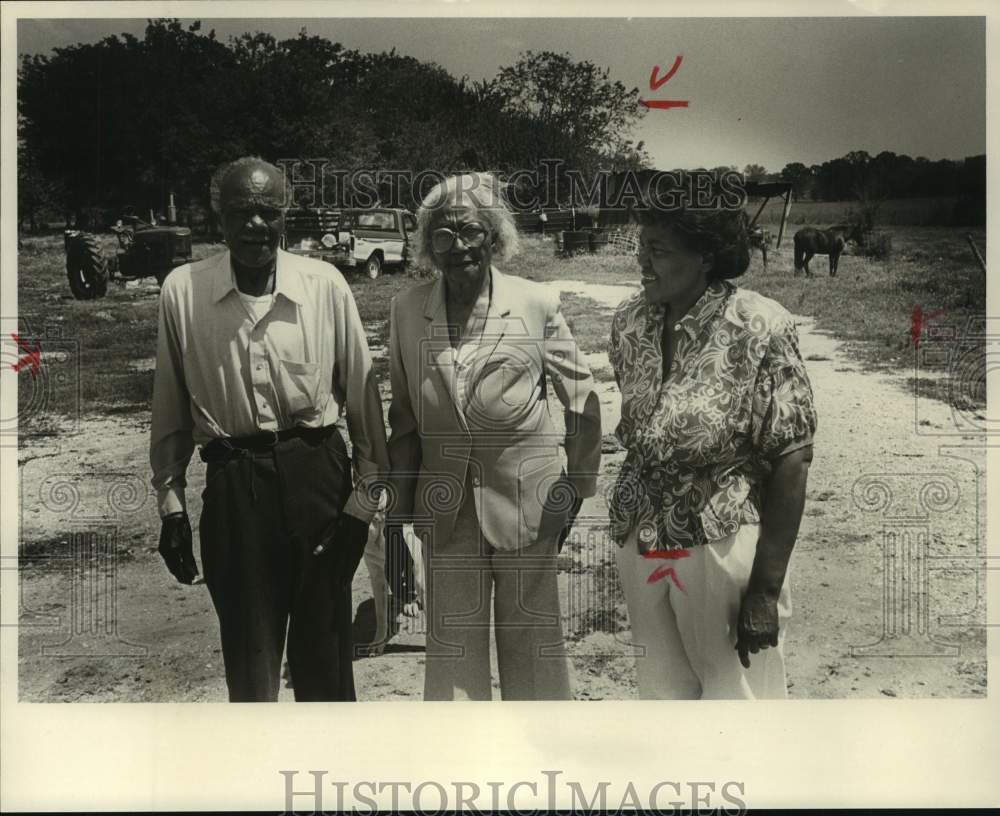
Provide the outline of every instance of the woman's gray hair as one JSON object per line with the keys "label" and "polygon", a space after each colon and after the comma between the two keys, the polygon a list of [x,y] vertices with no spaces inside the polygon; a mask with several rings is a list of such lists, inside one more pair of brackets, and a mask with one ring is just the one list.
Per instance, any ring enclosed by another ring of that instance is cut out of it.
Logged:
{"label": "woman's gray hair", "polygon": [[417,228],[414,237],[414,257],[417,267],[429,270],[435,268],[431,246],[430,224],[434,215],[440,208],[448,206],[470,206],[474,208],[479,219],[491,229],[493,240],[493,257],[504,262],[518,253],[520,246],[520,240],[511,210],[506,200],[504,184],[493,175],[473,172],[455,175],[447,178],[435,185],[424,198],[416,214]]}
{"label": "woman's gray hair", "polygon": [[271,169],[280,175],[283,181],[284,189],[284,208],[293,206],[292,186],[284,170],[268,162],[259,156],[244,156],[220,166],[213,172],[210,183],[210,201],[213,212],[221,217],[221,189],[229,175],[236,171],[252,166],[263,166]]}

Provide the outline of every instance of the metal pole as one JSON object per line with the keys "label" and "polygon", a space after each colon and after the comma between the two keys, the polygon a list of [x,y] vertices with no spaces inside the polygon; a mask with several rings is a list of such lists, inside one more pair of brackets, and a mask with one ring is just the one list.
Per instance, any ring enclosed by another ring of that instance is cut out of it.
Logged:
{"label": "metal pole", "polygon": [[749,225],[750,229],[753,229],[764,208],[770,200],[770,196],[765,196],[757,211],[753,217]]}
{"label": "metal pole", "polygon": [[970,233],[966,233],[966,239],[971,249],[980,268],[984,275],[986,274],[986,263],[978,248],[974,242],[973,235]]}
{"label": "metal pole", "polygon": [[776,249],[780,247],[783,233],[790,209],[792,189],[788,189],[785,194],[785,203],[783,213],[776,244]]}

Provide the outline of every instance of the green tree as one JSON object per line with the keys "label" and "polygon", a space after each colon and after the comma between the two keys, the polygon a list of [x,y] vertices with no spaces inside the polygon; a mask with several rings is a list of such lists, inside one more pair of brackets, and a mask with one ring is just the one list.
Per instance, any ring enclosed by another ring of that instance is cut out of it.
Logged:
{"label": "green tree", "polygon": [[37,160],[25,141],[19,138],[18,142],[17,169],[17,191],[18,229],[26,220],[31,232],[37,232],[39,228],[39,215],[54,212],[65,213],[66,192],[62,184],[51,180],[42,172]]}
{"label": "green tree", "polygon": [[[568,54],[529,51],[522,54],[516,64],[500,69],[492,88],[504,101],[504,109],[532,125],[523,135],[528,137],[522,147],[528,154],[525,158],[536,165],[544,158],[562,158],[569,168],[592,171],[627,152],[626,146],[632,129],[646,111],[640,104],[638,87],[628,88],[618,80],[612,80],[608,69],[599,67],[589,61],[573,61]],[[635,158],[644,161],[641,151]]]}
{"label": "green tree", "polygon": [[22,134],[45,177],[65,183],[67,205],[78,214],[89,208],[117,209],[126,204],[163,207],[171,190],[182,200],[207,196],[206,170],[245,147],[237,122],[236,98],[229,83],[232,54],[212,33],[201,35],[199,22],[185,29],[175,20],[150,21],[143,40],[128,34],[108,37],[98,42],[56,49],[52,56],[25,56],[19,70],[18,110],[23,122]]}
{"label": "green tree", "polygon": [[[141,39],[128,33],[56,50],[53,54],[23,57],[19,71],[18,107],[25,148],[24,173],[31,172],[36,184],[22,186],[43,189],[42,181],[64,183],[66,206],[79,214],[98,207],[108,219],[124,205],[162,208],[173,191],[180,206],[196,204],[208,210],[208,179],[216,166],[239,155],[258,154],[272,161],[327,160],[327,172],[371,169],[451,172],[471,168],[504,171],[536,167],[542,158],[561,158],[567,167],[591,172],[599,166],[636,167],[649,163],[644,147],[629,140],[632,127],[644,111],[638,104],[638,91],[611,80],[607,70],[554,53],[528,54],[489,81],[456,79],[440,66],[395,53],[360,53],[303,30],[295,37],[279,40],[269,33],[251,32],[220,42],[196,22],[186,27],[176,20],[150,20]],[[35,205],[25,199],[25,212]]]}
{"label": "green tree", "polygon": [[794,199],[797,200],[803,196],[809,188],[812,180],[812,174],[810,168],[799,162],[793,162],[785,165],[780,174],[781,179],[792,184],[792,194]]}

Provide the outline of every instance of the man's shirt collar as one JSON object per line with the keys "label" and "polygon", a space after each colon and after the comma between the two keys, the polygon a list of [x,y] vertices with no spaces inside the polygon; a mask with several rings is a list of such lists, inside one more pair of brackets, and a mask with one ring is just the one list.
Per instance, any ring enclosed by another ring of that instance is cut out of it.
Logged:
{"label": "man's shirt collar", "polygon": [[[283,296],[297,305],[305,304],[305,292],[301,275],[290,261],[291,257],[286,251],[278,249],[277,257],[274,294]],[[219,260],[211,272],[213,276],[213,302],[219,302],[231,292],[237,291],[234,273],[232,269],[230,251],[227,250],[219,255]]]}

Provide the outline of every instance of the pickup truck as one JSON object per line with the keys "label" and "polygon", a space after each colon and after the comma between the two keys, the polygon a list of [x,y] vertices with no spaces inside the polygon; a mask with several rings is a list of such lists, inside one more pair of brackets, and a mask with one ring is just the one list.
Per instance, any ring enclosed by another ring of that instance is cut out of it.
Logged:
{"label": "pickup truck", "polygon": [[405,267],[412,256],[410,237],[416,228],[416,218],[409,210],[389,208],[336,210],[322,209],[292,209],[286,215],[285,248],[291,252],[317,258],[335,265],[342,270],[362,270],[371,279],[379,278],[382,272]]}
{"label": "pickup truck", "polygon": [[344,254],[337,247],[337,235],[341,220],[341,211],[333,209],[305,208],[295,208],[287,211],[285,219],[285,231],[283,248],[292,253],[316,258],[335,264],[335,257]]}
{"label": "pickup truck", "polygon": [[416,219],[412,213],[404,209],[374,208],[374,209],[343,210],[337,241],[345,250],[344,264],[349,267],[362,269],[370,279],[378,278],[383,270],[405,268],[412,256],[410,237],[416,229]]}

